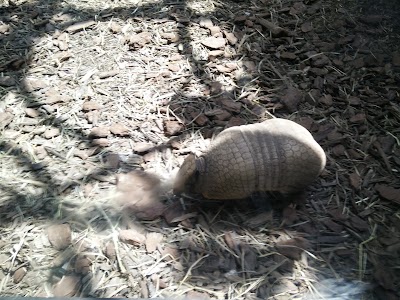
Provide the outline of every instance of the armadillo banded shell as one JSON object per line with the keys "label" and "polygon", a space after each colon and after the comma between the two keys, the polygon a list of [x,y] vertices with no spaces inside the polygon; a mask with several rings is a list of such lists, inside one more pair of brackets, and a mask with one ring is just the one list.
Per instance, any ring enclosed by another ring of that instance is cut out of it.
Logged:
{"label": "armadillo banded shell", "polygon": [[284,193],[290,193],[298,191],[306,187],[318,176],[325,166],[326,159],[324,151],[313,138],[308,130],[294,122],[283,119],[272,119],[261,123],[241,126],[232,127],[219,134],[207,151],[193,163],[193,157],[184,162],[182,168],[190,169],[185,164],[195,165],[196,173],[184,180],[186,185],[183,189],[187,192],[201,193],[204,197],[212,199],[238,199],[245,198],[258,191],[278,191]]}

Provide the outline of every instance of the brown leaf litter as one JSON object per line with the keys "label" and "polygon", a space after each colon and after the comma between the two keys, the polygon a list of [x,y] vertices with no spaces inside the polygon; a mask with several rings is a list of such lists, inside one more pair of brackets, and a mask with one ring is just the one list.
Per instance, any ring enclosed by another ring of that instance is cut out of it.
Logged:
{"label": "brown leaf litter", "polygon": [[[215,299],[249,299],[296,298],[315,293],[319,283],[332,280],[329,291],[352,292],[339,280],[371,282],[374,289],[348,296],[352,299],[399,299],[399,200],[400,137],[398,21],[399,7],[396,1],[279,1],[219,1],[141,2],[132,6],[129,2],[68,0],[63,2],[16,0],[2,3],[0,22],[0,163],[0,294],[8,296],[71,296],[103,298],[176,297]],[[328,163],[322,175],[305,193],[304,199],[283,208],[261,211],[244,201],[217,203],[173,196],[168,188],[178,167],[189,152],[199,154],[220,131],[227,127],[258,122],[275,116],[293,120],[308,128],[327,153]]]}

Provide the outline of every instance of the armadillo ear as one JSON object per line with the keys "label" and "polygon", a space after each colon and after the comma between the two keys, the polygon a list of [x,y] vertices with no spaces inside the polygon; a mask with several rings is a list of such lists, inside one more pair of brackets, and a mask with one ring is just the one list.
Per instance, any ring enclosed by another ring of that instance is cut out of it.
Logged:
{"label": "armadillo ear", "polygon": [[190,187],[191,183],[193,180],[193,176],[195,176],[196,172],[196,158],[194,154],[189,154],[185,159],[176,176],[174,183],[173,190],[174,194],[180,194],[184,192],[187,192]]}

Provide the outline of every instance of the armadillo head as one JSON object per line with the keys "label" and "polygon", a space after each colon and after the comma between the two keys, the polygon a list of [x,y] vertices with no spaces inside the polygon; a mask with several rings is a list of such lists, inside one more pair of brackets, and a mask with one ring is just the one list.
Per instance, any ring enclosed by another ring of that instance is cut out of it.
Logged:
{"label": "armadillo head", "polygon": [[187,156],[178,172],[174,182],[173,193],[177,195],[184,193],[191,193],[196,192],[196,187],[199,174],[203,172],[204,166],[204,160],[202,157],[198,158],[193,154]]}

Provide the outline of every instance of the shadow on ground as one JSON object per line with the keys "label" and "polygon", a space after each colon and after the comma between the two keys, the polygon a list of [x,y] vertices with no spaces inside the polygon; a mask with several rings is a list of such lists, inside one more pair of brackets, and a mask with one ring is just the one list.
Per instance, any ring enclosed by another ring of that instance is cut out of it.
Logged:
{"label": "shadow on ground", "polygon": [[[67,53],[60,39],[55,46],[52,37],[67,32],[71,35],[88,32],[99,23],[115,21],[136,24],[150,20],[163,23],[174,21],[179,39],[176,43],[181,57],[188,62],[189,76],[169,79],[175,81],[177,87],[161,106],[169,106],[160,116],[169,120],[168,113],[172,112],[177,131],[171,134],[191,134],[192,128],[201,130],[204,137],[209,137],[226,126],[239,125],[265,118],[270,111],[279,116],[293,115],[299,121],[303,108],[308,118],[302,120],[306,125],[310,117],[315,121],[309,128],[324,147],[331,159],[328,168],[331,173],[323,175],[322,186],[326,189],[336,189],[335,196],[342,199],[331,199],[329,191],[315,191],[308,204],[309,211],[295,216],[300,225],[293,227],[301,234],[307,233],[309,238],[321,230],[327,231],[330,239],[322,235],[314,241],[324,264],[340,265],[347,255],[354,270],[347,275],[345,265],[337,277],[353,278],[360,261],[349,247],[365,242],[373,232],[361,221],[352,216],[347,220],[340,210],[345,202],[350,202],[350,211],[357,212],[361,209],[347,197],[348,188],[335,183],[335,169],[341,168],[337,163],[337,141],[331,134],[329,118],[337,119],[342,114],[350,118],[358,114],[346,101],[353,92],[375,86],[378,92],[363,94],[374,100],[367,105],[378,107],[391,104],[375,100],[383,97],[398,99],[398,89],[390,87],[399,82],[398,70],[390,67],[387,54],[396,49],[393,38],[399,25],[396,19],[399,9],[394,1],[364,2],[359,20],[354,20],[343,2],[343,18],[332,20],[325,13],[326,5],[296,2],[278,7],[275,2],[270,11],[264,2],[241,2],[237,8],[235,3],[223,2],[208,8],[209,12],[202,14],[193,8],[193,3],[178,1],[99,9],[72,7],[58,1],[26,1],[19,5],[0,7],[2,26],[0,60],[2,109],[8,112],[22,98],[22,105],[36,110],[39,115],[34,118],[25,118],[20,125],[16,117],[9,124],[14,131],[26,130],[30,138],[38,135],[25,126],[57,128],[73,147],[84,144],[81,148],[96,155],[87,164],[96,166],[80,177],[68,176],[57,179],[52,169],[41,163],[34,150],[23,146],[26,140],[15,140],[3,136],[0,147],[5,159],[16,161],[16,167],[31,175],[29,181],[35,181],[35,193],[25,194],[25,189],[10,183],[1,183],[4,201],[1,206],[1,226],[6,227],[17,220],[33,219],[75,223],[78,229],[94,217],[100,233],[111,226],[95,207],[83,212],[67,203],[68,194],[75,192],[83,187],[114,183],[111,177],[122,169],[108,166],[102,158],[117,153],[110,147],[102,145],[101,137],[90,135],[89,124],[84,128],[68,125],[67,118],[76,118],[76,112],[60,116],[57,105],[74,100],[81,103],[92,99],[84,94],[71,94],[61,86],[55,93],[50,82],[36,82],[27,80],[39,73],[52,76],[48,71],[65,72],[61,67]],[[228,213],[219,219],[224,225],[218,228],[211,210],[201,214],[190,225],[207,235],[207,229],[213,233],[201,239],[196,235],[178,241],[186,276],[182,278],[182,284],[189,283],[187,291],[196,287],[206,290],[222,276],[229,281],[242,283],[243,279],[260,278],[240,286],[242,296],[254,290],[257,297],[264,298],[281,293],[284,286],[295,293],[297,288],[285,281],[294,270],[294,265],[305,256],[288,259],[268,247],[264,247],[258,237],[253,240],[243,239],[227,248],[230,232],[240,232],[249,239],[253,234],[270,237],[273,246],[284,234],[257,227],[248,229],[242,224],[248,216],[233,218]],[[211,30],[217,30],[215,35],[229,39],[227,34],[234,33],[237,42],[225,45],[223,53],[209,56],[209,50],[198,42]],[[61,147],[53,142],[54,148],[46,146],[45,150],[55,164],[69,160],[71,147]],[[45,61],[40,68],[37,63],[38,52],[46,52],[46,45],[58,47],[57,57]],[[282,26],[282,32],[269,32],[259,19],[271,20]],[[327,207],[317,203],[323,199],[327,202],[336,201],[338,212],[328,209],[325,216],[317,216]],[[127,43],[133,55],[148,44],[130,39]],[[347,70],[335,60],[343,52],[353,69]],[[200,23],[201,18],[211,20],[212,24],[197,27],[197,32],[190,27],[191,22]],[[362,135],[357,119],[347,133]],[[74,76],[73,82],[88,86],[87,81],[81,80],[88,72]],[[381,289],[393,294],[396,288],[380,281]],[[337,107],[322,101],[324,95],[332,95]],[[144,83],[157,83],[159,74],[148,76]],[[346,228],[356,237],[353,241],[341,235]],[[135,128],[130,128],[130,134],[120,139],[136,139]],[[75,24],[95,20],[93,24],[88,23],[74,33]],[[113,226],[121,217],[115,212],[109,216]],[[238,70],[229,63],[236,57],[242,64]],[[370,279],[372,266],[368,265],[362,275]],[[91,295],[93,287],[88,283],[82,295]],[[125,168],[124,172],[140,167],[139,162]],[[332,62],[326,63],[316,58],[327,55]],[[381,84],[373,72],[386,79],[386,85]],[[385,124],[378,124],[381,135],[387,131]],[[288,92],[291,88],[302,92],[300,97]],[[66,261],[78,257],[79,252],[67,255]],[[300,106],[295,97],[304,99],[305,106]],[[389,170],[381,175],[394,180]],[[280,282],[275,290],[269,280]],[[312,105],[316,100],[319,111],[315,112]],[[370,74],[362,73],[364,68],[372,70]],[[309,227],[310,219],[318,225]],[[358,60],[359,52],[364,55],[362,61]],[[284,238],[295,238],[291,232]],[[36,123],[23,123],[36,118]],[[46,69],[46,63],[56,66]],[[316,30],[309,30],[310,22]],[[340,256],[330,255],[335,250]],[[242,270],[238,273],[229,273],[233,270]],[[363,105],[361,111],[370,109]],[[240,212],[235,211],[234,216],[240,216]],[[190,88],[196,83],[198,89]],[[317,215],[309,214],[314,209]],[[279,274],[276,269],[284,268]]]}

